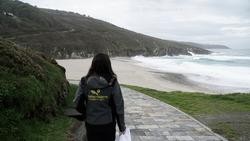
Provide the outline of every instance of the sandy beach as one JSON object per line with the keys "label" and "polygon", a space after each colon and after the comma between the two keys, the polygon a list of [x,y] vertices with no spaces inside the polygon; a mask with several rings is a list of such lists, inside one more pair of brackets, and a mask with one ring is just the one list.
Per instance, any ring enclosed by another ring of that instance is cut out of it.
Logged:
{"label": "sandy beach", "polygon": [[[178,74],[160,72],[156,70],[144,67],[138,64],[140,63],[129,58],[127,57],[117,57],[115,58],[111,58],[111,60],[112,66],[114,70],[118,77],[118,81],[122,84],[126,84],[140,86],[159,90],[166,91],[178,91],[199,92],[214,93],[214,91],[210,90],[204,86],[201,85],[186,79],[184,75]],[[77,59],[57,60],[57,61],[60,65],[66,68],[66,76],[70,83],[74,83],[77,84],[82,76],[85,76],[88,71],[89,68],[92,60],[92,58],[87,58],[89,59]]]}

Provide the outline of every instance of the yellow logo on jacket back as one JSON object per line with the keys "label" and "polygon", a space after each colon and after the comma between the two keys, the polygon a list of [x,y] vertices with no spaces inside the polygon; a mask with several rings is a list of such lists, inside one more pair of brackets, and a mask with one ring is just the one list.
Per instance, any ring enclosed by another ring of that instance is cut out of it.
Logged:
{"label": "yellow logo on jacket back", "polygon": [[93,90],[90,91],[92,95],[96,95],[96,96],[100,95],[100,89],[95,90],[97,91]]}
{"label": "yellow logo on jacket back", "polygon": [[98,90],[90,90],[90,95],[88,95],[88,99],[92,101],[102,101],[108,99],[108,96],[102,96],[101,93],[100,89],[96,89]]}

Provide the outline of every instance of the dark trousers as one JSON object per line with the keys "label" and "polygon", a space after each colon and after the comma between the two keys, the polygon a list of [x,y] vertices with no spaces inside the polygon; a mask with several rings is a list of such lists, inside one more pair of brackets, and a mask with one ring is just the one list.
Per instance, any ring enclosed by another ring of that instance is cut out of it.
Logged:
{"label": "dark trousers", "polygon": [[96,125],[88,124],[87,121],[85,125],[86,125],[87,137],[88,141],[115,141],[115,136],[116,130],[115,126],[116,126],[115,122],[113,122],[109,124],[101,125]]}

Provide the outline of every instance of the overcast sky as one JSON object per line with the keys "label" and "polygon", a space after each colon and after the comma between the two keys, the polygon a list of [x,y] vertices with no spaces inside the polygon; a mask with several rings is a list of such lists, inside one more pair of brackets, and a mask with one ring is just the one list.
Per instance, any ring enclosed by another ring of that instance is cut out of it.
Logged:
{"label": "overcast sky", "polygon": [[141,33],[164,39],[205,43],[216,44],[223,44],[233,48],[250,48],[250,0],[20,0],[40,7],[77,12],[77,13],[89,15],[95,18],[107,21],[121,27]]}

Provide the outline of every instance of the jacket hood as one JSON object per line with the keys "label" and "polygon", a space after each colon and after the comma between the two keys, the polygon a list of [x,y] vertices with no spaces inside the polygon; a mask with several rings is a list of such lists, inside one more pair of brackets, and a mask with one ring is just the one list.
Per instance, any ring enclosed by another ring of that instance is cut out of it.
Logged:
{"label": "jacket hood", "polygon": [[100,76],[90,76],[87,80],[87,86],[90,88],[103,88],[108,86],[109,84],[106,79]]}

